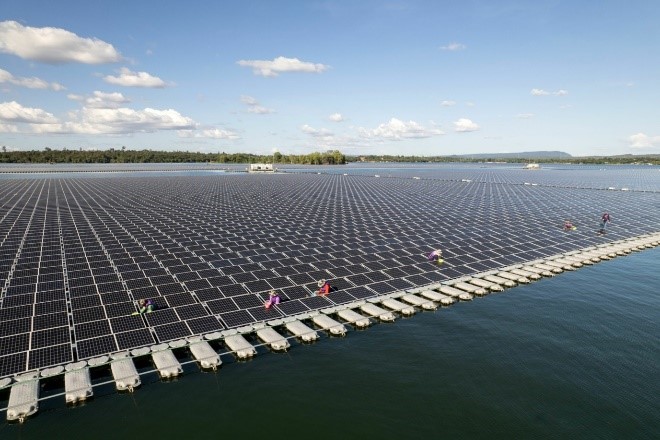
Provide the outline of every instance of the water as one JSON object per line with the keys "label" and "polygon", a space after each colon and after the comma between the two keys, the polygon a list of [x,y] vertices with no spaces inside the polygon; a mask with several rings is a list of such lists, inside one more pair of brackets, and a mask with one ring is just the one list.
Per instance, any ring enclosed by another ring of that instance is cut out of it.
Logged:
{"label": "water", "polygon": [[108,391],[82,407],[66,408],[62,397],[42,403],[41,412],[24,424],[0,424],[0,438],[40,439],[56,437],[108,439],[125,438],[254,438],[258,436],[325,439],[348,438],[483,438],[494,439],[531,438],[660,439],[660,344],[659,247],[518,287],[432,312],[423,312],[391,324],[377,324],[364,331],[352,331],[344,338],[324,338],[311,345],[294,344],[288,353],[264,353],[251,361],[238,363],[227,360],[217,373],[190,372],[177,381],[148,383],[131,395]]}

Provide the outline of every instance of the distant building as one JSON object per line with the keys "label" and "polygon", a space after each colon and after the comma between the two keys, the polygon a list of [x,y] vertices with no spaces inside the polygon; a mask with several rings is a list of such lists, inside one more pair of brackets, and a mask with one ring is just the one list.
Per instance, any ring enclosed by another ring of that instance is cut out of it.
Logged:
{"label": "distant building", "polygon": [[529,163],[523,168],[528,169],[532,169],[532,170],[536,169],[540,169],[540,165],[537,163]]}
{"label": "distant building", "polygon": [[250,164],[249,169],[248,167],[248,172],[274,172],[273,164],[257,163],[253,164]]}

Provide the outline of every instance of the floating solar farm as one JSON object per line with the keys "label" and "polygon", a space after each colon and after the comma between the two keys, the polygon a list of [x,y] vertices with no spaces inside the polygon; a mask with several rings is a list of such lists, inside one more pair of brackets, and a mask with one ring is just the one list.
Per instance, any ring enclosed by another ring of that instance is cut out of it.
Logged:
{"label": "floating solar farm", "polygon": [[[85,365],[123,353],[216,335],[231,335],[268,323],[278,323],[379,298],[430,289],[481,274],[643,237],[660,233],[660,173],[656,167],[627,173],[623,191],[621,181],[587,184],[579,171],[535,172],[507,169],[453,168],[446,166],[392,173],[343,167],[344,173],[322,169],[296,169],[279,173],[212,172],[146,173],[33,174],[0,179],[0,378],[6,387],[17,377],[67,365]],[[596,234],[601,214],[607,210],[613,218],[605,236]],[[136,314],[139,299],[151,299],[156,307],[152,313]],[[443,250],[444,265],[429,263],[425,256],[437,247]],[[326,297],[317,295],[318,281],[327,279],[334,288]],[[265,309],[264,303],[273,289],[283,298],[279,305]],[[561,226],[569,218],[578,230],[566,232]]]}

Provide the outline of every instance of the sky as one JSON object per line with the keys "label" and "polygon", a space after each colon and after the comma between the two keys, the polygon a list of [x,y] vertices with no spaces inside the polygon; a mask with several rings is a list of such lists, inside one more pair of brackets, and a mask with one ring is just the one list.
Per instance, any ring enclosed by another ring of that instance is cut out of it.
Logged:
{"label": "sky", "polygon": [[424,156],[552,150],[577,155],[660,154],[660,2],[656,0],[601,1],[567,0],[373,0],[115,1],[95,0],[73,1],[0,0],[0,143],[7,151],[63,148],[87,150],[117,148],[215,153],[294,154],[338,150],[347,155],[417,155]]}

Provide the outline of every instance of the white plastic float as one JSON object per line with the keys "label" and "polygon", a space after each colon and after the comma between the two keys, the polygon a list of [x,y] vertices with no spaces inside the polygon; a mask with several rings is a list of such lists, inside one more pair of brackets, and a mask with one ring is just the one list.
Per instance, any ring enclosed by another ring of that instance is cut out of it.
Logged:
{"label": "white plastic float", "polygon": [[435,302],[424,299],[412,294],[401,296],[401,300],[416,307],[419,307],[425,310],[434,310],[438,307]]}
{"label": "white plastic float", "polygon": [[225,332],[224,338],[224,342],[231,351],[240,359],[245,359],[250,358],[256,355],[256,350],[242,335],[235,332],[235,329],[234,332]]}
{"label": "white plastic float", "polygon": [[397,300],[393,298],[386,298],[381,301],[382,305],[391,310],[403,314],[401,315],[410,316],[415,313],[415,309],[409,305]]}
{"label": "white plastic float", "polygon": [[361,311],[374,318],[378,318],[380,320],[384,322],[394,322],[395,318],[394,314],[372,303],[367,302],[367,303],[361,305],[360,308]]}
{"label": "white plastic float", "polygon": [[340,336],[344,336],[347,331],[346,327],[342,324],[324,314],[318,314],[311,317],[311,318],[315,325],[316,325],[323,330],[328,332],[333,335]]}
{"label": "white plastic float", "polygon": [[544,276],[547,277],[551,277],[555,275],[552,271],[546,270],[533,266],[523,266],[522,269],[523,270],[534,273],[538,275]]}
{"label": "white plastic float", "polygon": [[529,271],[523,270],[525,269],[515,268],[517,269],[512,269],[508,271],[510,273],[524,277],[525,277],[531,280],[538,280],[542,278],[543,277],[535,272]]}
{"label": "white plastic float", "polygon": [[119,353],[111,354],[112,363],[111,361],[111,371],[115,381],[116,389],[120,391],[128,390],[129,392],[133,392],[141,383],[140,377],[131,358],[127,352],[123,352]]}
{"label": "white plastic float", "polygon": [[269,346],[272,350],[277,351],[282,351],[288,349],[290,345],[286,338],[276,332],[272,327],[268,327],[257,328],[256,333],[258,338]]}
{"label": "white plastic float", "polygon": [[370,319],[362,315],[349,308],[344,308],[346,309],[337,310],[337,315],[344,320],[349,323],[359,328],[364,328],[370,325]]}
{"label": "white plastic float", "polygon": [[555,274],[558,274],[563,272],[563,270],[560,265],[552,265],[540,263],[536,263],[538,264],[534,264],[534,267],[544,270],[549,271]]}
{"label": "white plastic float", "polygon": [[6,417],[8,421],[18,421],[22,423],[25,419],[38,411],[39,386],[38,373],[31,372],[20,375],[15,378],[16,382],[12,385],[7,409]]}
{"label": "white plastic float", "polygon": [[319,337],[316,331],[297,319],[286,322],[286,319],[284,325],[291,333],[304,342],[310,342],[318,339]]}
{"label": "white plastic float", "polygon": [[437,289],[442,293],[458,299],[464,301],[468,301],[473,299],[473,295],[453,287],[446,285],[442,285]]}
{"label": "white plastic float", "polygon": [[419,293],[420,296],[436,302],[440,302],[440,304],[444,306],[448,306],[456,302],[456,299],[452,297],[433,290],[424,290]]}
{"label": "white plastic float", "polygon": [[494,275],[488,275],[483,278],[483,279],[500,285],[506,287],[514,287],[516,284],[516,282],[510,279],[504,278],[500,276]]}
{"label": "white plastic float", "polygon": [[502,286],[496,283],[479,278],[473,278],[467,281],[469,283],[482,288],[487,289],[493,292],[500,292],[504,290]]}
{"label": "white plastic float", "polygon": [[188,348],[193,356],[203,369],[211,369],[215,370],[222,364],[220,357],[207,341],[205,341],[200,337],[193,337],[188,339],[189,344]]}
{"label": "white plastic float", "polygon": [[562,263],[554,260],[549,260],[544,263],[544,265],[554,267],[562,270],[563,271],[573,271],[576,269],[571,264],[567,264],[567,262]]}
{"label": "white plastic float", "polygon": [[487,290],[482,287],[466,282],[456,282],[450,286],[474,295],[479,296],[483,296],[489,294],[488,290]]}
{"label": "white plastic float", "polygon": [[522,284],[527,284],[531,282],[529,278],[512,273],[505,271],[501,271],[496,275],[502,278]]}
{"label": "white plastic float", "polygon": [[169,344],[160,344],[151,346],[152,358],[161,378],[167,379],[176,377],[183,372],[182,366],[170,348]]}
{"label": "white plastic float", "polygon": [[65,390],[65,399],[66,403],[71,404],[87,400],[93,396],[93,392],[89,368],[84,360],[79,362],[68,364],[64,367],[66,371],[64,376]]}

